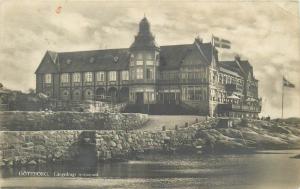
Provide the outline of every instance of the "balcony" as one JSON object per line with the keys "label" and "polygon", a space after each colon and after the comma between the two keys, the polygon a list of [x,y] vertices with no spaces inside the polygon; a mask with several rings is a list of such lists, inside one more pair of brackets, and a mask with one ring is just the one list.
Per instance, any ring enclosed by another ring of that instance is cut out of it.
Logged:
{"label": "balcony", "polygon": [[129,84],[156,84],[156,80],[152,79],[151,80],[149,79],[137,79],[135,80],[131,80],[130,79]]}
{"label": "balcony", "polygon": [[218,107],[218,111],[221,113],[230,111],[247,112],[252,112],[257,113],[261,112],[261,105],[255,105],[239,104],[219,104]]}
{"label": "balcony", "polygon": [[182,84],[199,84],[205,83],[209,82],[205,79],[207,78],[200,78],[198,79],[183,79],[177,80]]}

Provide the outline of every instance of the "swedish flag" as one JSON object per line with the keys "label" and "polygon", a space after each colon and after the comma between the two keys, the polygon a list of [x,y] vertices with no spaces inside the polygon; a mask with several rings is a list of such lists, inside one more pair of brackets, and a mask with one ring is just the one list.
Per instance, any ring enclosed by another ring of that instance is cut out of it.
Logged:
{"label": "swedish flag", "polygon": [[284,76],[283,79],[283,85],[284,87],[295,88],[295,85],[287,80]]}

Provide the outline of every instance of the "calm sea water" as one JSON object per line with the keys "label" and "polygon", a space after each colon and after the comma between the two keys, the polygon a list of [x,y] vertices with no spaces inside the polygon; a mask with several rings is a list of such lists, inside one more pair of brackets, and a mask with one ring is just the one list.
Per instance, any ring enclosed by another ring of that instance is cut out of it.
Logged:
{"label": "calm sea water", "polygon": [[78,165],[63,165],[36,167],[26,167],[15,169],[1,169],[1,188],[41,188],[45,189],[52,188],[78,188],[82,189],[89,188],[171,188],[190,188],[213,189],[300,189],[300,159],[289,158],[297,154],[300,154],[300,150],[295,151],[266,151],[255,154],[223,155],[159,155],[155,154],[151,155],[146,155],[140,160],[125,162],[99,164],[96,166]]}

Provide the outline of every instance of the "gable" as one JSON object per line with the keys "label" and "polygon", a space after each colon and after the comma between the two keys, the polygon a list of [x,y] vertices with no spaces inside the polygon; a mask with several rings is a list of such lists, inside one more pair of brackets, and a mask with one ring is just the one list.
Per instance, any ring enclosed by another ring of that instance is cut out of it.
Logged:
{"label": "gable", "polygon": [[193,48],[189,50],[187,54],[184,58],[181,66],[198,65],[207,65],[209,64],[209,60],[207,59],[205,55],[203,55],[204,53],[200,47],[200,49],[195,45],[193,45]]}
{"label": "gable", "polygon": [[160,69],[163,70],[170,70],[179,69],[182,65],[195,64],[199,64],[208,65],[211,63],[212,59],[212,47],[210,43],[195,43],[193,44],[176,45],[166,46],[161,46],[160,49]]}
{"label": "gable", "polygon": [[192,44],[185,44],[183,45],[179,45],[161,46],[160,49],[160,70],[170,70],[179,69],[183,59],[193,47],[192,48]]}
{"label": "gable", "polygon": [[52,73],[57,73],[58,71],[58,65],[53,60],[51,56],[50,56],[48,51],[47,51],[44,56],[35,73],[37,74]]}

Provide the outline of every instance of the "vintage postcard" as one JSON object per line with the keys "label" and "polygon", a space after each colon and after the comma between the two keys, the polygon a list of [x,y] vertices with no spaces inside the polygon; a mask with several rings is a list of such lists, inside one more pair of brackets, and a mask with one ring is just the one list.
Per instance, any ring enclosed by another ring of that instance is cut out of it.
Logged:
{"label": "vintage postcard", "polygon": [[0,0],[0,188],[11,189],[123,188],[242,189],[300,189],[300,27],[299,0],[270,0],[266,1],[246,0],[110,0],[23,0]]}

